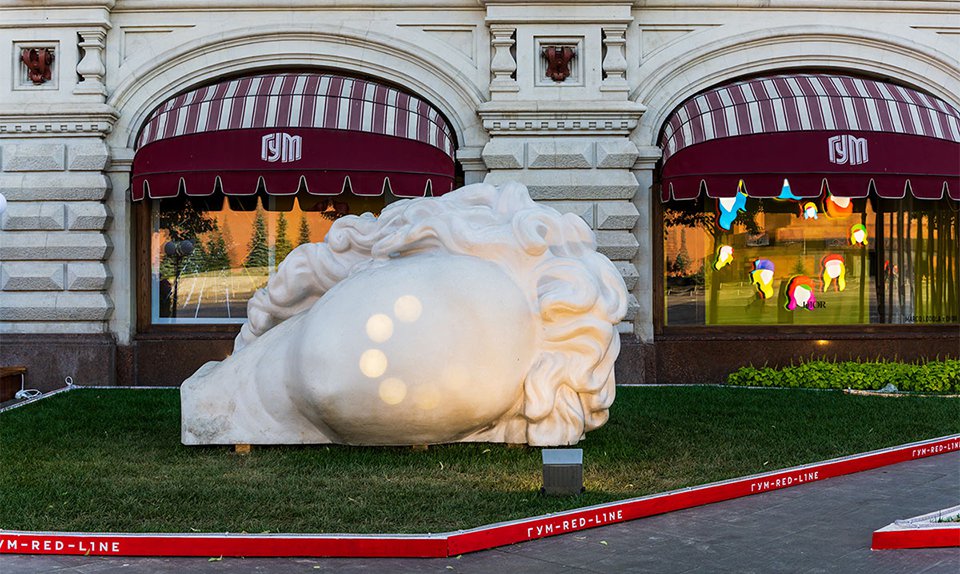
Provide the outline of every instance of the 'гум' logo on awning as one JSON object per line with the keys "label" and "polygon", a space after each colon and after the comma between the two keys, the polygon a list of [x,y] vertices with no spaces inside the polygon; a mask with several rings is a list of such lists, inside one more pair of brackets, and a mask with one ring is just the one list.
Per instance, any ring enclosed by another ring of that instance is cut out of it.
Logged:
{"label": "'\u0433\u0443\u043c' logo on awning", "polygon": [[282,163],[292,162],[301,159],[302,151],[302,140],[301,136],[293,136],[289,134],[281,132],[268,134],[263,136],[261,143],[261,158],[263,161],[272,162],[280,161]]}
{"label": "'\u0433\u0443\u043c' logo on awning", "polygon": [[852,135],[835,135],[828,139],[829,153],[829,162],[840,165],[846,164],[855,165],[866,164],[869,160],[867,141],[865,138],[858,138]]}

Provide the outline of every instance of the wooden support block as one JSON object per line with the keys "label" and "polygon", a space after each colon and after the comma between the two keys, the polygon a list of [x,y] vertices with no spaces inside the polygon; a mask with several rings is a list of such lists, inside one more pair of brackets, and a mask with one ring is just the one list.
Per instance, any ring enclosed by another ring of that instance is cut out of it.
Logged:
{"label": "wooden support block", "polygon": [[417,451],[427,451],[429,447],[429,445],[412,445],[412,450]]}
{"label": "wooden support block", "polygon": [[247,455],[251,453],[252,448],[250,444],[234,444],[234,453],[241,455]]}
{"label": "wooden support block", "polygon": [[4,402],[13,399],[16,393],[23,387],[25,375],[27,371],[26,367],[22,366],[14,366],[12,367],[0,367],[0,402]]}

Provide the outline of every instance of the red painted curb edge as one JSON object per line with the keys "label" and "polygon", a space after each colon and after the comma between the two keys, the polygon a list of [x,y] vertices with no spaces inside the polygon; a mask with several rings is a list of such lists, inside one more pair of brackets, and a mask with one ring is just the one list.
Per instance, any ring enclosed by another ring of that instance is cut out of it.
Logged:
{"label": "red painted curb edge", "polygon": [[885,527],[875,531],[872,538],[872,550],[923,548],[960,547],[960,522],[940,522],[946,518],[955,518],[960,516],[960,505],[905,520],[899,520]]}
{"label": "red painted curb edge", "polygon": [[960,527],[928,527],[905,530],[888,531],[878,530],[873,533],[872,544],[872,550],[931,548],[960,547]]}
{"label": "red painted curb edge", "polygon": [[37,554],[139,556],[335,557],[446,557],[635,519],[794,486],[898,463],[960,450],[959,434],[781,470],[653,495],[520,520],[495,524],[463,531],[423,535],[277,534],[271,535],[235,534],[158,534],[34,532],[0,530],[0,554]]}

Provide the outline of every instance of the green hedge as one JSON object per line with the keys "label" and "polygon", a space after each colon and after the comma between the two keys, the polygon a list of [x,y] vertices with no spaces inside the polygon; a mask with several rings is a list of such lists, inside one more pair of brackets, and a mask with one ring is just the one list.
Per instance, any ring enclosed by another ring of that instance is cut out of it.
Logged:
{"label": "green hedge", "polygon": [[892,382],[901,391],[948,393],[960,393],[960,360],[931,361],[924,364],[912,364],[896,362],[832,362],[816,360],[778,369],[767,367],[758,368],[744,367],[729,375],[726,384],[744,386],[830,389],[852,389],[877,390]]}

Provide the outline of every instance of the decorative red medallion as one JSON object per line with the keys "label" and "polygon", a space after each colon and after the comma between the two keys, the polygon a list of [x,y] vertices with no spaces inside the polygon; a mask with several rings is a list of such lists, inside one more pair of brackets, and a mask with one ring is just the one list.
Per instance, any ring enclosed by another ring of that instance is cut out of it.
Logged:
{"label": "decorative red medallion", "polygon": [[542,52],[548,62],[548,66],[545,74],[556,82],[562,82],[569,77],[570,73],[569,63],[576,54],[575,48],[567,46],[551,46],[549,47],[544,47]]}
{"label": "decorative red medallion", "polygon": [[48,48],[29,48],[21,50],[21,60],[28,70],[28,77],[33,83],[38,85],[51,80],[51,68],[54,58],[53,50]]}

